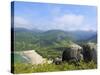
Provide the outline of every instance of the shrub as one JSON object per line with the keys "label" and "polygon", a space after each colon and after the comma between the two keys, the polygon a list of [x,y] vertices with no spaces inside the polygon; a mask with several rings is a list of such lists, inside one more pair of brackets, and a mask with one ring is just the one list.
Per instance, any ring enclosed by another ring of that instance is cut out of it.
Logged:
{"label": "shrub", "polygon": [[74,70],[80,70],[89,69],[93,69],[97,68],[97,64],[96,64],[92,61],[87,63],[83,61],[80,61],[78,64],[80,65],[76,65],[72,63],[65,63],[65,62],[59,65],[51,64],[45,64],[47,63],[43,64],[35,65],[23,63],[15,63],[14,66],[14,73],[27,73],[40,72],[47,72],[60,71]]}

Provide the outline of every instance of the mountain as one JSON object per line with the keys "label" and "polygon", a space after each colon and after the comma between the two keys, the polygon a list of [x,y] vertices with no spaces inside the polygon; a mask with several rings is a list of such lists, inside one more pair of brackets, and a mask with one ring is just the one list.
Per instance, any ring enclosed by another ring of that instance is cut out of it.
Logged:
{"label": "mountain", "polygon": [[95,42],[97,37],[96,35],[98,34],[96,32],[88,31],[70,31],[56,30],[52,30],[44,31],[36,29],[31,29],[31,30],[23,28],[16,28],[14,29],[15,35],[15,40],[14,38],[15,42],[15,49],[19,49],[20,48],[24,49],[28,49],[40,47],[44,47],[57,46],[55,47],[60,46],[66,46],[70,41],[75,42],[81,42],[82,40],[82,42],[86,41],[84,42],[88,41],[87,42],[91,40],[91,41]]}
{"label": "mountain", "polygon": [[[88,40],[92,38],[96,38],[97,33],[92,31],[70,31],[56,30],[52,30],[44,31],[36,29],[31,29],[31,30],[23,28],[15,28],[14,31],[17,35],[18,34],[22,34],[23,37],[24,34],[28,34],[24,36],[28,36],[27,35],[29,36],[29,34],[34,36],[33,37],[38,35],[40,37],[38,38],[44,39],[42,38],[49,39],[53,39],[51,40],[55,39],[58,40],[62,40],[66,39],[76,41],[83,41],[81,40],[85,41],[83,40]],[[20,36],[21,36],[22,35],[20,35]]]}
{"label": "mountain", "polygon": [[[31,31],[25,28],[14,28],[14,32],[28,32]],[[12,27],[12,29],[13,29],[13,28]]]}
{"label": "mountain", "polygon": [[95,35],[91,37],[88,39],[86,40],[88,41],[97,43],[97,34],[95,34]]}
{"label": "mountain", "polygon": [[73,37],[74,41],[83,41],[88,40],[92,37],[96,35],[97,33],[93,31],[72,31],[68,33],[71,33],[72,37]]}
{"label": "mountain", "polygon": [[73,39],[68,35],[70,34],[67,34],[67,32],[59,30],[48,30],[50,31],[43,32],[40,37],[41,42],[40,43],[40,44],[45,46],[50,45],[61,44],[63,41],[63,43],[66,42],[66,43],[71,40]]}
{"label": "mountain", "polygon": [[15,32],[15,36],[17,41],[20,40],[21,42],[21,40],[25,41],[25,40],[29,42],[29,41],[34,44],[37,44],[43,46],[54,45],[55,43],[59,43],[63,41],[67,41],[72,40],[69,33],[65,32],[66,31],[56,30],[51,30],[47,31],[43,32],[45,31],[38,32],[40,31],[29,30],[21,29],[23,30],[18,29],[20,30]]}
{"label": "mountain", "polygon": [[11,28],[15,31],[13,32],[26,32],[39,33],[44,32],[44,31],[37,29],[32,29],[20,28]]}

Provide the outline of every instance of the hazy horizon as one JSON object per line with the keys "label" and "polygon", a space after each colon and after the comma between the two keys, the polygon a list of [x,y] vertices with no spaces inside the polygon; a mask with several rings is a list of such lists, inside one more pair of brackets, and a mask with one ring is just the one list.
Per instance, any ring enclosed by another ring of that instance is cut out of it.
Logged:
{"label": "hazy horizon", "polygon": [[51,30],[60,31],[70,32],[79,31],[83,31],[86,32],[84,31],[89,32],[98,32],[94,30],[68,30],[56,29],[44,30],[34,28],[36,29],[32,28],[28,28],[20,27],[14,27],[14,29],[23,29],[30,30],[34,31],[34,30],[46,32],[47,31],[53,31]]}
{"label": "hazy horizon", "polygon": [[49,30],[56,30],[73,31],[81,30],[84,31],[97,31],[97,8],[94,6],[80,5],[64,4],[58,4],[42,3],[26,2],[15,1],[14,6],[14,27],[20,28],[33,29],[37,29],[46,31]]}

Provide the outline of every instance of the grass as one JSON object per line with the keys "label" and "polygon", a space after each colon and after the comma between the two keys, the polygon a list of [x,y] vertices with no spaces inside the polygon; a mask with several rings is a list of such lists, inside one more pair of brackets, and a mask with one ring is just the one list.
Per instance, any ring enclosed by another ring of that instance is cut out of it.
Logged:
{"label": "grass", "polygon": [[43,64],[35,65],[23,63],[18,63],[14,64],[14,72],[15,74],[22,73],[28,73],[41,72],[48,72],[61,71],[74,70],[80,70],[89,69],[93,69],[97,68],[97,64],[96,64],[93,62],[92,61],[88,63],[86,63],[82,61],[78,63],[80,64],[78,65],[77,65],[70,63],[72,64],[67,63],[63,63],[59,65],[51,64],[45,64],[47,63]]}

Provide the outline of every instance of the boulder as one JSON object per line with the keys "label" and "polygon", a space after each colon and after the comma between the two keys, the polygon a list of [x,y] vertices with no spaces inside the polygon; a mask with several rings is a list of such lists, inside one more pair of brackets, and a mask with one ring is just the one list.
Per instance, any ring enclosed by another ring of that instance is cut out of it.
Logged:
{"label": "boulder", "polygon": [[83,54],[84,60],[85,62],[94,61],[96,64],[97,62],[97,47],[95,43],[92,43],[90,42],[84,45],[83,46]]}
{"label": "boulder", "polygon": [[67,49],[63,51],[62,57],[62,61],[67,61],[68,62],[72,61],[73,62],[77,62],[83,59],[82,51],[82,47],[79,46],[79,45],[72,43],[74,44],[72,44],[67,48],[65,48]]}

